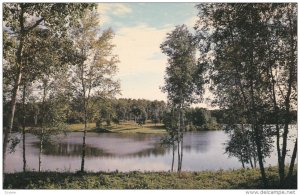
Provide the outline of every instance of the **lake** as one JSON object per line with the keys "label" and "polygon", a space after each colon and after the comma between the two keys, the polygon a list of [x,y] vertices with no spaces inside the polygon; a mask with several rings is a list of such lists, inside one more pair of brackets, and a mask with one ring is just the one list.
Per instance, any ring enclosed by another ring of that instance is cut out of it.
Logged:
{"label": "lake", "polygon": [[[168,171],[171,169],[172,157],[172,148],[168,148],[160,146],[160,140],[163,135],[151,134],[129,134],[107,133],[87,133],[86,144],[87,142],[85,164],[85,170],[94,172],[101,171],[131,171],[135,170],[142,171]],[[184,146],[182,171],[189,171],[215,170],[224,169],[235,169],[243,167],[236,157],[229,157],[225,152],[225,143],[228,138],[224,131],[202,131],[200,132],[188,132],[184,134]],[[55,136],[50,143],[45,146],[42,156],[42,171],[69,171],[74,172],[79,170],[81,162],[82,136],[83,132],[73,132],[66,135]],[[31,134],[26,134],[26,157],[28,170],[38,170],[39,141],[37,137]],[[18,172],[22,171],[23,164],[22,153],[22,143],[19,143],[14,152],[7,155],[5,172]],[[274,148],[270,158],[266,158],[265,166],[273,165],[277,165],[277,156]],[[177,156],[176,154],[174,168],[176,171],[177,163]],[[292,144],[287,147],[292,150]],[[14,134],[14,136],[22,136],[19,134]],[[289,162],[290,157],[287,157],[287,162]]]}

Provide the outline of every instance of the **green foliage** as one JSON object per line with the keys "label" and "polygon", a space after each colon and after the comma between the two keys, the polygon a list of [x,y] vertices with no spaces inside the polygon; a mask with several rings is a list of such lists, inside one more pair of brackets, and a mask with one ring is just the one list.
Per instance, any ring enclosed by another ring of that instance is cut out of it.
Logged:
{"label": "green foliage", "polygon": [[[199,19],[196,25],[197,36],[202,60],[207,64],[209,77],[211,81],[211,89],[216,97],[214,101],[222,110],[226,110],[225,118],[227,119],[225,123],[230,125],[232,132],[233,143],[238,143],[238,137],[249,138],[242,143],[236,145],[240,153],[243,153],[243,143],[250,141],[255,144],[263,181],[267,185],[264,171],[263,159],[271,149],[272,145],[270,144],[271,136],[276,135],[278,161],[281,174],[281,181],[284,176],[284,165],[286,153],[287,137],[291,120],[291,108],[296,108],[296,64],[297,59],[296,54],[297,36],[296,29],[297,13],[296,4],[290,3],[273,4],[271,3],[245,3],[241,4],[225,3],[214,3],[206,4],[197,4],[199,11]],[[251,136],[240,136],[240,131],[236,128],[236,124],[251,124]],[[266,124],[271,123],[270,117],[274,115],[274,121],[276,125],[276,130],[273,130],[273,134],[268,132],[270,128],[265,128]],[[280,132],[279,123],[284,123],[284,130],[281,136]]]}
{"label": "green foliage", "polygon": [[[142,99],[128,99],[124,98],[116,99],[104,99],[97,96],[91,98],[92,104],[93,106],[88,114],[89,121],[94,122],[98,122],[100,126],[109,118],[113,125],[127,121],[135,120],[135,116],[132,112],[136,106],[141,110],[141,119],[150,120],[159,126],[165,114],[167,107],[164,101],[153,101]],[[48,98],[45,100],[46,104],[53,104],[54,106],[61,107],[59,112],[64,123],[73,124],[83,123],[83,116],[82,114],[83,110],[82,99],[73,96],[73,93],[71,88],[69,79],[65,77],[65,72],[57,72],[53,77],[53,82],[50,83],[50,88],[47,94],[49,94]],[[27,96],[25,104],[27,112],[26,115],[26,126],[31,127],[36,126],[35,122],[35,118],[38,118],[38,125],[40,122],[42,106],[40,98],[32,93],[36,86],[27,86]],[[22,109],[16,109],[15,130],[20,126],[23,116]],[[10,102],[5,102],[3,105],[6,112],[10,109]],[[7,121],[7,114],[4,114],[4,119],[3,121],[6,127]],[[22,106],[21,104],[17,103],[17,107]],[[54,101],[57,103],[50,103]]]}
{"label": "green foliage", "polygon": [[[185,117],[185,108],[187,108],[193,103],[199,102],[202,98],[203,92],[203,75],[201,71],[202,69],[197,66],[196,59],[196,43],[195,38],[192,33],[190,33],[186,25],[177,26],[172,32],[168,33],[165,41],[160,46],[162,52],[168,56],[168,64],[166,68],[165,80],[165,84],[162,88],[162,91],[167,93],[168,100],[172,113],[171,117],[177,118],[175,120],[171,119],[171,125],[167,124],[166,126],[170,134],[168,139],[173,142],[177,139],[178,151],[180,147],[182,152],[178,152],[178,171],[180,171],[182,162],[183,150],[182,151],[183,132],[186,128]],[[176,120],[178,120],[177,125],[172,122]],[[176,130],[178,134],[174,134]]]}
{"label": "green foliage", "polygon": [[186,116],[188,121],[192,123],[192,125],[199,126],[200,126],[204,125],[207,121],[209,117],[206,109],[196,108],[190,108],[190,109],[186,111]]}
{"label": "green foliage", "polygon": [[142,126],[144,124],[145,124],[146,117],[146,113],[144,109],[142,107],[138,106],[134,106],[131,111],[131,112],[135,117],[135,119],[136,123]]}
{"label": "green foliage", "polygon": [[71,36],[75,42],[74,46],[78,52],[82,57],[82,61],[73,65],[75,65],[71,70],[73,74],[72,81],[73,87],[76,96],[83,98],[82,101],[85,101],[83,107],[88,110],[87,106],[91,108],[90,98],[97,95],[98,97],[103,98],[112,97],[119,92],[119,82],[113,79],[117,71],[117,67],[116,65],[119,61],[117,56],[112,54],[113,49],[115,46],[112,42],[114,35],[113,31],[110,28],[103,31],[100,31],[99,16],[95,9],[92,11],[86,11],[81,19],[81,23],[71,30]]}
{"label": "green foliage", "polygon": [[87,3],[3,3],[3,20],[7,23],[4,25],[14,32],[20,32],[19,29],[23,22],[19,20],[19,15],[21,15],[23,21],[30,23],[30,17],[35,16],[37,20],[29,26],[24,29],[27,34],[31,30],[39,25],[43,25],[43,26],[54,30],[58,32],[63,32],[69,27],[77,23],[77,19],[82,16],[84,9],[90,9],[95,6],[95,4]]}
{"label": "green foliage", "polygon": [[[189,108],[185,109],[185,117],[184,119],[186,124],[185,131],[199,131],[206,130],[204,131],[211,130],[221,130],[221,126],[217,122],[215,117],[212,117],[212,113],[213,111],[202,108],[196,108]],[[177,127],[176,126],[179,120],[175,117],[173,117],[177,115],[171,112],[166,112],[164,116],[163,122],[168,130],[171,131],[175,131]]]}
{"label": "green foliage", "polygon": [[9,151],[10,153],[14,153],[17,145],[22,141],[17,137],[12,137],[14,138],[10,138],[9,142],[11,143],[9,147]]}
{"label": "green foliage", "polygon": [[[34,172],[19,173],[5,174],[4,189],[264,189],[260,181],[259,174],[259,170],[255,169],[241,169],[239,170],[220,171],[186,172],[179,173],[161,172],[139,172],[135,171],[126,173],[111,172],[85,173],[80,174],[72,173],[44,172],[40,173]],[[293,176],[285,186],[280,186],[277,175],[276,168],[271,167],[267,169],[268,178],[269,176],[271,185],[267,186],[271,189],[276,189],[280,188],[287,189],[297,189],[297,171],[294,172]]]}
{"label": "green foliage", "polygon": [[[194,77],[197,70],[195,53],[196,55],[196,43],[194,40],[194,36],[190,33],[185,25],[181,25],[176,27],[172,32],[167,34],[166,40],[160,45],[162,52],[168,56],[168,65],[166,69],[165,82],[165,86],[161,89],[165,92],[167,92],[168,98],[171,104],[176,105],[183,104],[181,105],[189,104],[197,102],[199,97],[196,97],[197,85],[194,81]],[[197,75],[198,79],[203,75]]]}
{"label": "green foliage", "polygon": [[110,126],[111,125],[111,121],[116,117],[115,111],[112,106],[112,102],[107,99],[100,103],[99,110],[99,115],[97,121],[97,122],[99,125],[100,128],[102,124],[102,121],[106,121],[106,126]]}
{"label": "green foliage", "polygon": [[[72,89],[78,103],[78,112],[82,117],[83,122],[86,124],[90,121],[102,120],[102,117],[100,120],[99,112],[104,113],[107,125],[110,125],[112,116],[109,109],[111,106],[107,103],[104,107],[102,104],[102,110],[100,111],[99,99],[104,100],[107,98],[111,98],[119,93],[119,82],[114,79],[114,77],[117,71],[117,64],[119,61],[117,55],[112,54],[113,49],[115,46],[112,42],[114,35],[111,29],[103,30],[105,31],[100,30],[99,16],[96,10],[85,11],[78,25],[69,32],[74,41],[74,46],[76,50],[83,59],[77,63],[73,63],[74,67],[70,68],[71,76]],[[86,131],[85,127],[84,131]]]}
{"label": "green foliage", "polygon": [[[9,136],[13,128],[14,122],[14,118],[19,90],[21,83],[25,86],[29,82],[35,81],[40,75],[43,79],[43,74],[52,74],[51,67],[55,67],[67,63],[69,59],[61,49],[66,49],[67,53],[72,42],[64,39],[67,35],[67,29],[75,23],[78,23],[78,19],[85,9],[91,9],[96,4],[60,3],[3,3],[3,9],[4,39],[4,50],[5,72],[5,88],[9,94],[11,103],[10,112],[5,114],[9,114],[8,120],[8,124],[4,132],[4,137],[3,150],[6,151]],[[4,160],[6,155],[4,151]],[[8,90],[10,87],[11,91]],[[62,45],[67,47],[62,47]]]}
{"label": "green foliage", "polygon": [[212,111],[202,108],[190,108],[186,110],[186,122],[188,123],[187,130],[187,131],[200,130],[220,130],[221,128],[219,124],[217,122],[215,117],[212,117]]}
{"label": "green foliage", "polygon": [[[85,9],[90,9],[96,4],[60,3],[4,3],[3,7],[4,37],[5,48],[4,53],[4,59],[6,63],[4,77],[11,82],[6,84],[11,85],[15,81],[18,74],[24,74],[23,77],[27,77],[27,82],[35,80],[37,76],[46,70],[50,71],[52,66],[58,66],[63,63],[72,59],[73,52],[71,52],[72,42],[68,39],[67,34],[68,28],[77,23],[79,18]],[[21,66],[22,70],[18,70]],[[14,83],[19,85],[20,83]]]}
{"label": "green foliage", "polygon": [[44,122],[46,126],[46,127],[59,129],[62,130],[65,128],[66,114],[64,107],[63,108],[64,104],[55,99],[51,99],[51,100],[47,102],[44,108],[45,109],[48,111],[46,113],[45,111]]}

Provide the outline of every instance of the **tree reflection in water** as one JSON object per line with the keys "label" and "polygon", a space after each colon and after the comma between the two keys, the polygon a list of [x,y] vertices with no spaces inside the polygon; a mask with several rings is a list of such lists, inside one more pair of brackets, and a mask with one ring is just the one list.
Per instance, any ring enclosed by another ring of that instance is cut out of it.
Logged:
{"label": "tree reflection in water", "polygon": [[[119,135],[111,134],[102,135],[96,134],[89,134],[88,139],[92,138],[96,140],[90,140],[86,146],[86,158],[93,158],[120,159],[147,158],[152,156],[157,157],[161,156],[162,157],[177,151],[178,147],[175,146],[174,149],[171,145],[167,147],[160,144],[162,143],[158,141],[160,137],[156,135],[150,135],[138,134],[134,135],[126,134],[117,134]],[[58,137],[59,138],[54,140],[56,141],[46,142],[43,151],[43,155],[50,156],[73,157],[80,157],[82,153],[82,144],[76,141],[76,136],[72,137],[73,133],[70,138],[70,135]],[[206,153],[210,144],[210,138],[207,133],[202,133],[200,137],[199,134],[195,134],[195,136],[184,136],[184,142],[183,149],[185,153],[189,153],[195,150],[201,153]],[[33,142],[32,147],[39,148],[39,142]],[[172,166],[174,166],[174,160],[172,160]]]}
{"label": "tree reflection in water", "polygon": [[[146,134],[126,134],[108,133],[104,134],[98,133],[87,133],[86,155],[87,163],[87,169],[92,171],[107,170],[113,170],[117,169],[121,171],[136,170],[171,170],[173,149],[172,145],[165,147],[161,146],[161,139],[163,135]],[[184,135],[184,143],[183,147],[184,157],[184,164],[181,170],[200,170],[226,168],[236,168],[240,167],[240,163],[235,158],[229,158],[224,152],[224,144],[227,138],[225,133],[220,130],[215,132],[186,132]],[[65,135],[58,135],[51,139],[52,142],[44,144],[43,157],[46,170],[54,170],[58,169],[62,170],[66,167],[71,167],[70,170],[77,170],[80,161],[82,145],[81,134],[75,132]],[[28,169],[35,169],[38,165],[37,161],[39,150],[39,138],[31,134],[26,134],[26,154]],[[22,163],[17,160],[22,158],[22,146],[16,148],[16,152],[8,155],[8,161],[10,166],[7,171],[12,172],[16,170],[22,171]],[[178,148],[174,146],[174,153],[176,158]],[[177,167],[177,160],[175,159],[173,167]],[[214,161],[218,158],[221,160]]]}
{"label": "tree reflection in water", "polygon": [[[86,156],[89,157],[96,157],[123,158],[148,157],[152,155],[155,156],[162,156],[166,154],[169,150],[169,148],[167,148],[161,147],[159,143],[155,143],[152,148],[142,149],[136,152],[127,153],[123,154],[110,152],[102,148],[90,146],[91,145],[86,145]],[[82,144],[71,143],[61,142],[57,143],[53,142],[48,142],[45,146],[43,152],[44,155],[61,156],[67,156],[72,157],[77,156],[81,156],[82,148]],[[36,142],[32,145],[37,148],[38,148],[40,143]]]}

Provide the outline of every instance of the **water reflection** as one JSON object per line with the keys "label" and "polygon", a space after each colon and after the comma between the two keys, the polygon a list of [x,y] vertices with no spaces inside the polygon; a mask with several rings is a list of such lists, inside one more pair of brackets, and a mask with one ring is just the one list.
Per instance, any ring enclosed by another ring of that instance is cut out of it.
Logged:
{"label": "water reflection", "polygon": [[[110,170],[129,171],[135,170],[148,171],[167,171],[171,170],[173,148],[160,146],[160,141],[163,135],[131,134],[109,134],[87,133],[86,148],[86,162],[85,169],[88,171],[106,171]],[[240,162],[235,158],[224,154],[225,150],[224,144],[228,138],[226,134],[222,131],[213,131],[208,132],[189,132],[184,135],[184,141],[183,150],[184,154],[182,171],[216,170],[220,169],[241,168]],[[55,141],[45,145],[43,152],[43,164],[44,170],[61,171],[77,171],[80,167],[80,159],[82,147],[82,133],[70,133],[65,136],[61,135],[55,137]],[[34,135],[26,134],[26,157],[28,170],[37,169],[39,149],[38,140]],[[22,171],[23,164],[22,161],[22,144],[19,144],[14,153],[8,154],[6,160],[7,166],[5,172],[9,172]],[[276,165],[277,161],[276,151],[271,154],[271,158],[267,159],[265,165]],[[174,167],[176,167],[177,160],[175,160]],[[177,147],[175,147],[175,153],[177,153]]]}
{"label": "water reflection", "polygon": [[[148,157],[152,155],[155,156],[161,156],[165,155],[168,151],[170,149],[162,147],[159,143],[155,143],[151,148],[148,148],[140,150],[136,152],[126,153],[118,153],[108,152],[110,151],[103,148],[95,147],[94,147],[90,145],[86,144],[86,156],[89,157],[100,157],[117,158],[138,157]],[[49,156],[54,156],[75,157],[80,157],[82,153],[82,144],[74,143],[58,142],[60,143],[52,142],[48,142],[44,147],[43,154]],[[39,142],[35,142],[31,145],[38,149],[39,147]]]}
{"label": "water reflection", "polygon": [[[69,157],[72,156],[81,156],[82,152],[82,144],[62,143],[57,143],[49,142],[49,143],[45,145],[43,152],[44,155],[63,156]],[[110,154],[106,152],[102,149],[100,148],[86,146],[86,156],[110,156]],[[39,143],[34,143],[33,146],[37,148],[39,147]]]}
{"label": "water reflection", "polygon": [[185,152],[189,152],[193,145],[193,150],[195,150],[199,153],[204,153],[208,152],[212,142],[211,140],[214,136],[210,133],[208,131],[204,131],[199,134],[198,132],[194,132],[188,133],[191,135],[189,136],[185,136],[184,139],[184,146]]}

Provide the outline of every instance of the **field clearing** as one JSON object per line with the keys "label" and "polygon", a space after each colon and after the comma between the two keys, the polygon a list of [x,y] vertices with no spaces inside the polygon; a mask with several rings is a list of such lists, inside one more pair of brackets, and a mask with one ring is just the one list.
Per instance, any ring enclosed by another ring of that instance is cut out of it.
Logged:
{"label": "field clearing", "polygon": [[[149,134],[154,133],[159,134],[166,133],[166,131],[164,125],[160,123],[154,124],[149,122],[141,126],[131,121],[127,122],[123,122],[119,124],[114,124],[109,126],[103,125],[102,129],[103,129],[107,130],[104,132],[119,133],[142,133]],[[76,132],[82,132],[84,127],[84,124],[72,124],[67,126],[67,131]],[[95,123],[88,123],[87,126],[87,131],[90,132],[101,132],[101,130],[97,129]]]}

